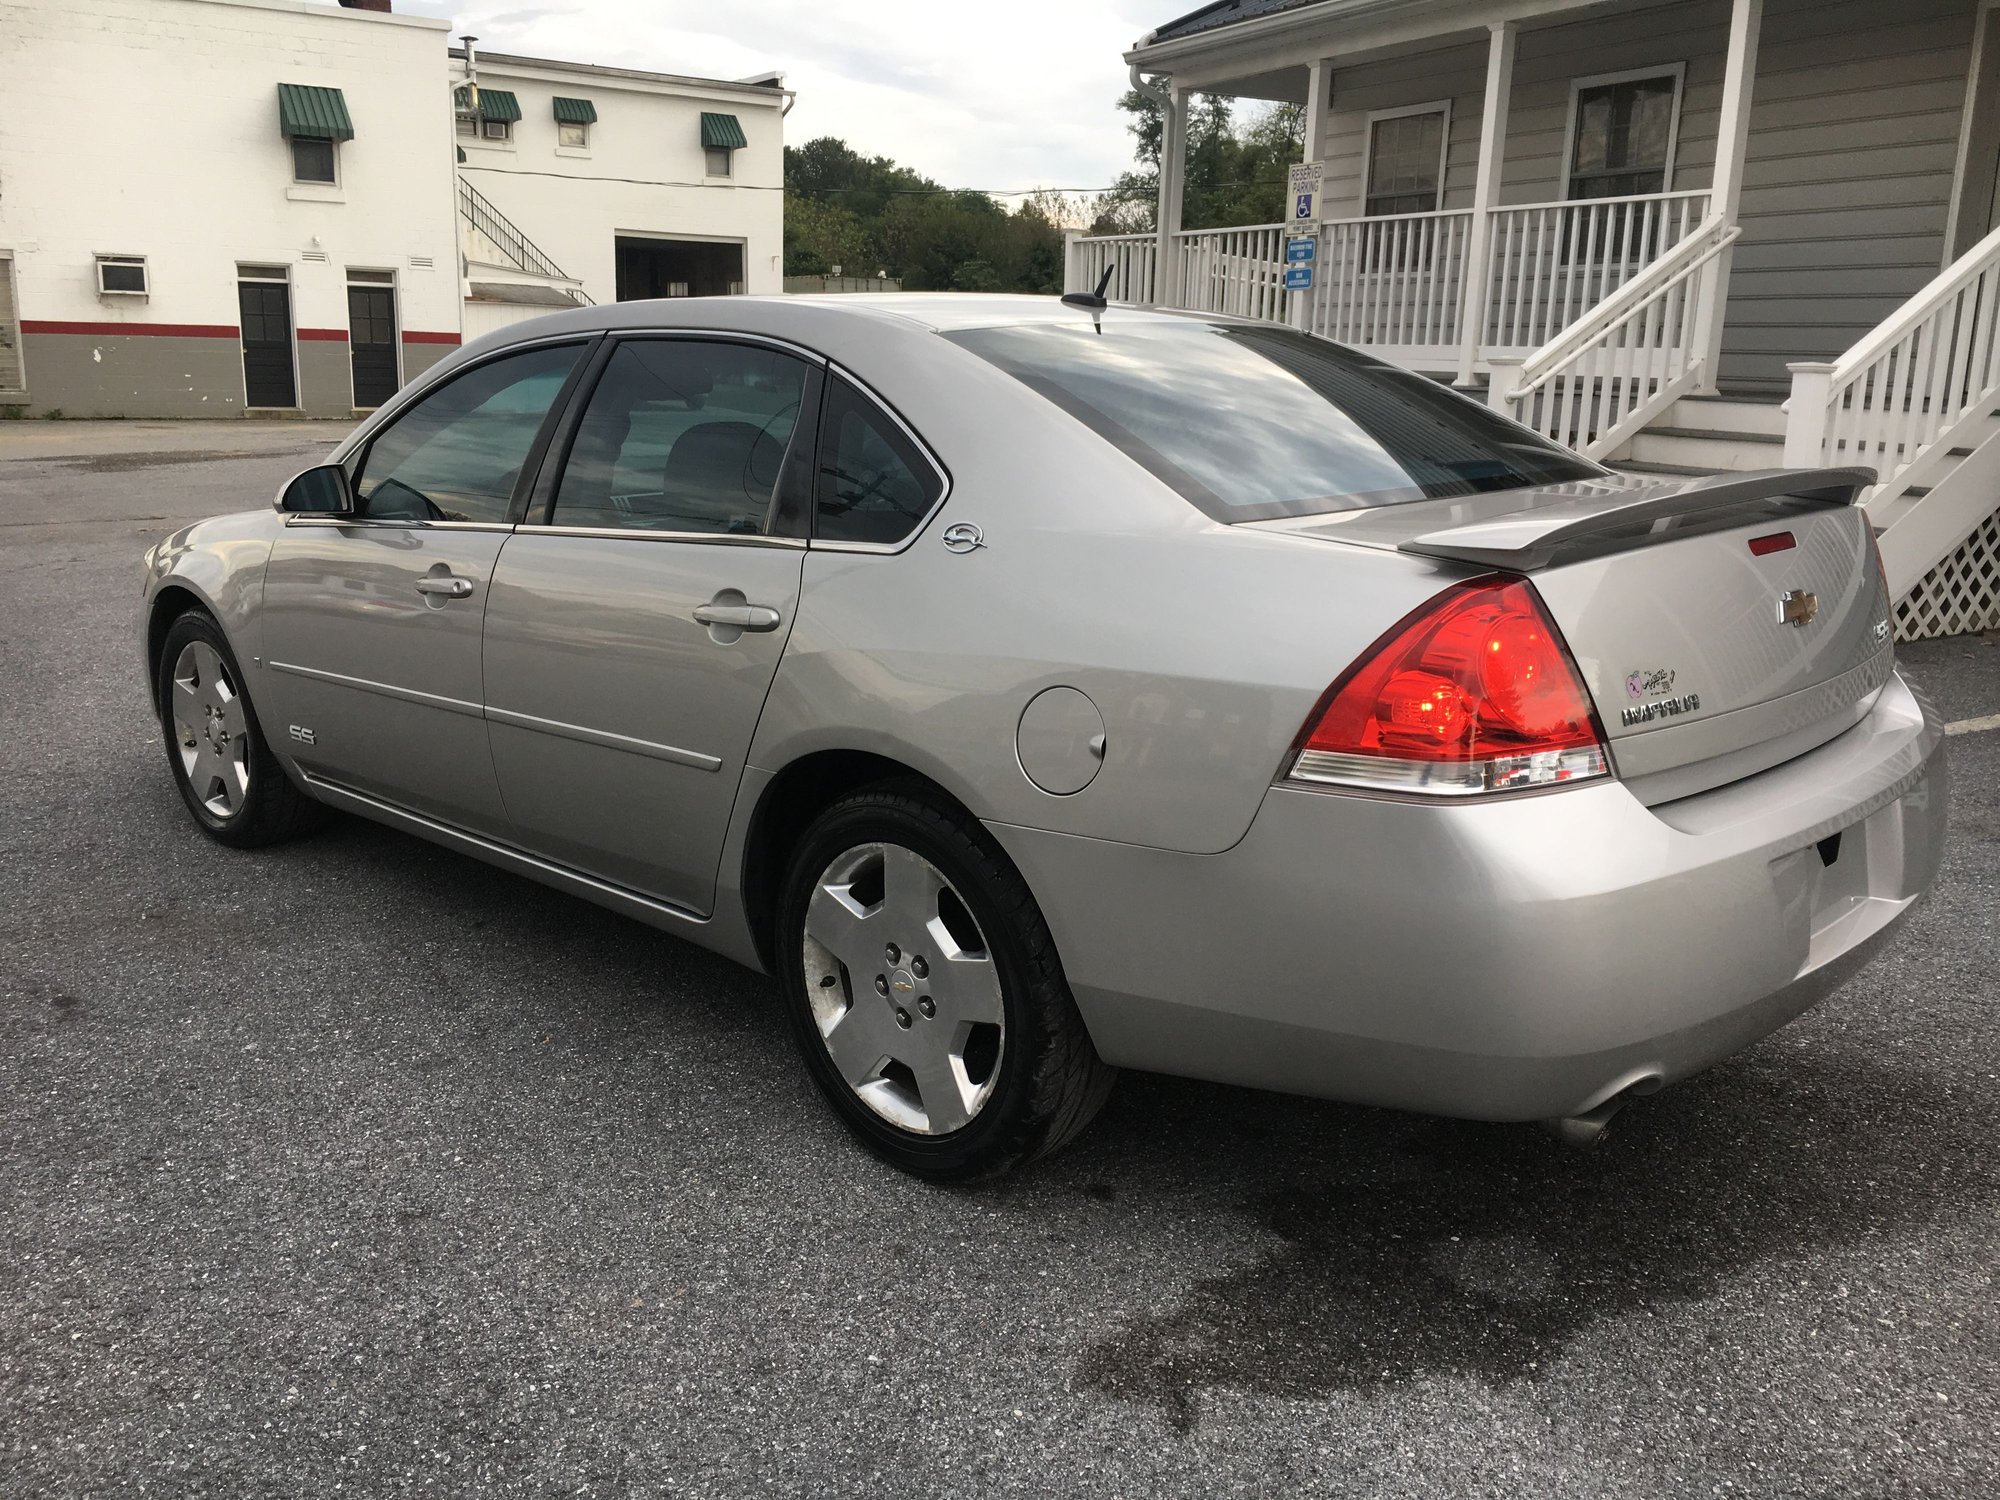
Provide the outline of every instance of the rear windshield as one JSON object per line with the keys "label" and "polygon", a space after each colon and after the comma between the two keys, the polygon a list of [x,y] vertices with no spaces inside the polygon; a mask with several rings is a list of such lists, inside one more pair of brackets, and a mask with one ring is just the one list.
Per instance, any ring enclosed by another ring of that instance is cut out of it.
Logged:
{"label": "rear windshield", "polygon": [[1085,322],[970,329],[941,335],[1003,369],[1081,421],[1215,519],[1241,521],[1341,511],[1587,478],[1605,471],[1430,379],[1286,329],[1182,320],[1121,320],[1115,309],[1105,315],[1101,335]]}

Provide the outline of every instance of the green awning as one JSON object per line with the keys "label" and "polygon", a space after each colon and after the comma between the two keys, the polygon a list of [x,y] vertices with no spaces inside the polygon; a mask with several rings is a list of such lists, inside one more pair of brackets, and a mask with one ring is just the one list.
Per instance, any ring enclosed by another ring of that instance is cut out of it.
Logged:
{"label": "green awning", "polygon": [[[522,112],[517,96],[511,91],[482,87],[478,91],[478,118],[489,121],[516,122],[522,119]],[[456,106],[461,110],[469,109],[469,89],[462,87],[455,92]]]}
{"label": "green awning", "polygon": [[700,116],[702,145],[706,148],[741,149],[747,146],[747,140],[736,115],[704,112]]}
{"label": "green awning", "polygon": [[588,125],[596,122],[597,114],[593,102],[586,99],[559,97],[553,99],[554,117],[558,123],[583,124]]}
{"label": "green awning", "polygon": [[330,140],[352,140],[354,132],[341,89],[280,83],[278,89],[281,134],[285,137]]}

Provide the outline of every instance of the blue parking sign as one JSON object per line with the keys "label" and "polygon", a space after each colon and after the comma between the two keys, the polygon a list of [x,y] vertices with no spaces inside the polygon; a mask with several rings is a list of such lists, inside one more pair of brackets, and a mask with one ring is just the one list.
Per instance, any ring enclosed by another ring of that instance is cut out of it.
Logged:
{"label": "blue parking sign", "polygon": [[1287,291],[1299,291],[1312,289],[1314,282],[1314,267],[1310,264],[1289,266],[1284,273],[1284,286]]}
{"label": "blue parking sign", "polygon": [[1287,239],[1285,246],[1285,261],[1293,264],[1310,263],[1316,260],[1317,240],[1316,236],[1298,236]]}
{"label": "blue parking sign", "polygon": [[1295,203],[1294,218],[1301,220],[1311,220],[1313,216],[1313,207],[1314,195],[1310,193],[1295,194]]}

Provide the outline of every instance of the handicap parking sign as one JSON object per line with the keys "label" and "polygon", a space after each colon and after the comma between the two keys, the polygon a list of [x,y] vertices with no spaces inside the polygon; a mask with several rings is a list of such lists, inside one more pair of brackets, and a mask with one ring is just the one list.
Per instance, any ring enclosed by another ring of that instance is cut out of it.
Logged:
{"label": "handicap parking sign", "polygon": [[1288,194],[1292,204],[1291,222],[1305,224],[1317,222],[1320,216],[1319,203],[1322,187],[1324,168],[1321,162],[1295,164],[1288,169]]}

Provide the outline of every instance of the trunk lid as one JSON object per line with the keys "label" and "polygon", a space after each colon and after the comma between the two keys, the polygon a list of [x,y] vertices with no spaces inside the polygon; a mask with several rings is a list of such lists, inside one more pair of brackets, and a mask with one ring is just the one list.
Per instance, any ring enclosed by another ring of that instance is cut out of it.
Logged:
{"label": "trunk lid", "polygon": [[1863,469],[1773,471],[1663,480],[1614,475],[1533,489],[1249,524],[1317,539],[1390,549],[1483,570],[1527,573],[1562,631],[1596,706],[1617,771],[1647,803],[1657,803],[1747,776],[1822,744],[1863,718],[1893,669],[1890,611],[1864,514],[1851,503],[1873,476]]}

